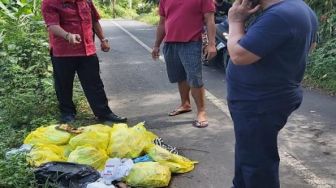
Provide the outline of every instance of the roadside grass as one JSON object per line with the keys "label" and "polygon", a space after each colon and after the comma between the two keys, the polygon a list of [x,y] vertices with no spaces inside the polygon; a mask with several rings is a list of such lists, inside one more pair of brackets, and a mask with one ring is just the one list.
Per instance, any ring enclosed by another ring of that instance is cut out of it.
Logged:
{"label": "roadside grass", "polygon": [[[58,123],[59,111],[55,108],[47,114],[44,114],[43,117],[33,119],[25,125],[17,126],[4,121],[0,119],[0,164],[0,187],[3,188],[19,188],[17,187],[32,188],[37,187],[36,181],[33,172],[34,169],[30,166],[26,160],[26,156],[22,154],[19,154],[9,158],[5,158],[5,153],[11,149],[20,147],[23,143],[24,138],[33,130],[38,127],[42,126],[46,126]],[[73,124],[74,127],[84,126],[97,123],[93,116],[79,83],[77,79],[74,87],[74,102],[77,107],[77,115],[76,120]],[[42,187],[49,187],[51,186],[46,184]]]}
{"label": "roadside grass", "polygon": [[336,95],[336,38],[333,38],[322,44],[311,54],[310,58],[310,62],[308,63],[304,81],[306,86],[316,88],[326,92],[331,95]]}
{"label": "roadside grass", "polygon": [[147,13],[140,14],[138,17],[135,17],[136,20],[144,22],[148,24],[155,25],[157,25],[159,21],[160,18],[159,17],[157,13],[156,9],[152,10],[151,12]]}

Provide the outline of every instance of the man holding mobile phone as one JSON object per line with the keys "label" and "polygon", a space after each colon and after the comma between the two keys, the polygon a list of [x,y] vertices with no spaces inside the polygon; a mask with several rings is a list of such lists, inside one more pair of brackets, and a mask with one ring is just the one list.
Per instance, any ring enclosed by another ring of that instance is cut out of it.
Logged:
{"label": "man holding mobile phone", "polygon": [[103,83],[100,77],[99,68],[99,61],[97,57],[93,36],[93,29],[100,40],[101,44],[101,50],[107,53],[110,49],[108,41],[104,36],[103,31],[99,22],[100,17],[92,2],[88,0],[42,0],[42,13],[45,22],[48,28],[50,41],[50,53],[53,66],[53,70],[56,94],[59,102],[59,107],[61,114],[61,123],[68,123],[75,120],[76,110],[75,106],[72,100],[74,75],[77,73],[87,99],[93,112],[98,119],[102,121],[115,122],[127,122],[126,118],[117,116],[110,110],[105,92]]}
{"label": "man holding mobile phone", "polygon": [[[302,90],[300,86],[303,77],[309,51],[316,41],[318,22],[315,14],[303,0],[262,0],[258,1],[242,0],[236,0],[229,12],[229,31],[228,48],[231,59],[227,68],[228,106],[233,120],[236,140],[235,151],[235,173],[233,181],[234,188],[279,188],[279,164],[280,160],[278,152],[277,139],[278,133],[285,125],[290,114],[299,107],[302,101]],[[245,25],[248,18],[260,9],[262,11],[249,26],[245,31]]]}

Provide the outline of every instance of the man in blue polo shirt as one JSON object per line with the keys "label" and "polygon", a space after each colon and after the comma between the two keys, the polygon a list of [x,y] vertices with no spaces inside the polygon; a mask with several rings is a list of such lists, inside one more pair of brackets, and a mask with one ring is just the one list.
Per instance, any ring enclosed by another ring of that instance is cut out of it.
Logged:
{"label": "man in blue polo shirt", "polygon": [[[258,1],[236,0],[229,12],[229,33],[228,48],[231,59],[227,69],[228,105],[234,125],[236,139],[235,152],[235,174],[233,182],[235,188],[279,188],[279,157],[277,145],[277,139],[278,133],[286,123],[289,115],[300,106],[302,99],[302,90],[300,86],[303,77],[309,51],[315,42],[318,25],[315,13],[301,0],[262,0]],[[260,9],[261,12],[245,31],[246,20]],[[253,6],[251,2],[256,2]]]}

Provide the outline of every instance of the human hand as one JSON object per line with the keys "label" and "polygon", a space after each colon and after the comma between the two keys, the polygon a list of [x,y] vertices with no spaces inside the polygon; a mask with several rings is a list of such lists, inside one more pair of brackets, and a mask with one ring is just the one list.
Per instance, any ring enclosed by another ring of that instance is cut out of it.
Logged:
{"label": "human hand", "polygon": [[213,58],[217,55],[217,50],[215,46],[213,45],[208,45],[205,47],[204,54],[205,52],[205,56],[207,60],[211,60]]}
{"label": "human hand", "polygon": [[232,6],[229,10],[228,14],[228,18],[229,22],[237,22],[244,23],[250,15],[254,14],[255,13],[259,10],[260,6],[261,5],[258,5],[254,7],[252,6],[252,2],[249,0],[235,0],[235,1]]}
{"label": "human hand", "polygon": [[154,47],[152,51],[152,56],[153,60],[158,60],[160,56],[160,47]]}
{"label": "human hand", "polygon": [[104,52],[108,52],[110,50],[110,46],[108,42],[108,40],[103,40],[101,43],[101,50]]}
{"label": "human hand", "polygon": [[68,34],[66,38],[69,42],[69,43],[74,45],[77,44],[81,43],[81,36],[79,34],[75,34],[69,33]]}

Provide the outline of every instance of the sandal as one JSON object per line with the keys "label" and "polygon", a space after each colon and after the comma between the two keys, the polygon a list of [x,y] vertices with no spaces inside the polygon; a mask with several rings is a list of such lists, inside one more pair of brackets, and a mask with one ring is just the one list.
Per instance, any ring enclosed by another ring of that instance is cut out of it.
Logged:
{"label": "sandal", "polygon": [[200,128],[205,128],[209,126],[209,125],[208,121],[200,121],[196,120],[191,124],[195,127]]}
{"label": "sandal", "polygon": [[178,108],[168,114],[170,116],[174,116],[179,115],[185,113],[191,112],[193,110],[190,109],[186,109]]}

